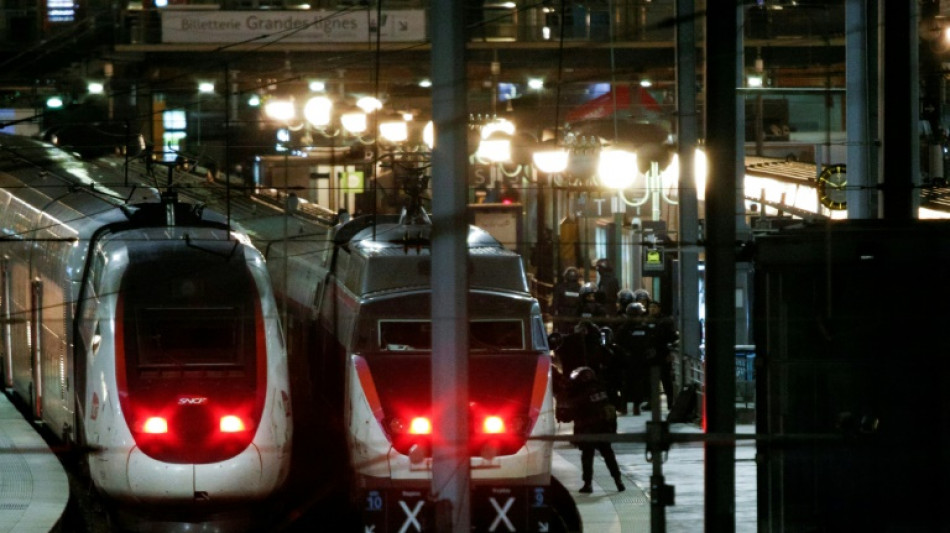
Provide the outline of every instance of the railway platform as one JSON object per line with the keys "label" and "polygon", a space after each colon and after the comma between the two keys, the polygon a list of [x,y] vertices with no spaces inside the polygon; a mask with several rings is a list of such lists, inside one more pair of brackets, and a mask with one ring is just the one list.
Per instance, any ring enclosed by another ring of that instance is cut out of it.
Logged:
{"label": "railway platform", "polygon": [[[617,492],[601,456],[595,454],[593,494],[581,494],[576,491],[582,486],[580,450],[568,442],[560,441],[555,444],[553,474],[572,494],[580,515],[584,532],[613,533],[627,533],[651,531],[651,511],[649,489],[653,465],[645,460],[646,444],[625,442],[613,444],[626,486],[625,492]],[[673,486],[675,491],[674,505],[665,508],[667,533],[698,533],[703,531],[704,515],[704,447],[701,442],[673,443],[663,467],[666,484]],[[755,442],[739,440],[735,449],[735,532],[750,533],[757,531],[757,510],[755,448]],[[627,415],[618,417],[618,433],[645,433],[650,414],[646,412],[637,416]],[[696,424],[670,424],[671,433],[702,433]],[[571,435],[573,430],[571,423],[559,423],[557,429],[558,435]],[[738,424],[736,433],[754,433],[754,424]]]}
{"label": "railway platform", "polygon": [[69,487],[67,475],[61,463],[38,432],[27,422],[5,394],[0,394],[0,533],[45,533],[56,530],[66,508],[69,497]]}

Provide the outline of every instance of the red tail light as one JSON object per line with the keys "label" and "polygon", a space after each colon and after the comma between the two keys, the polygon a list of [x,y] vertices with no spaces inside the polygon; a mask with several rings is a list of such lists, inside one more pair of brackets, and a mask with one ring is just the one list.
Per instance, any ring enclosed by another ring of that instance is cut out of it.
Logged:
{"label": "red tail light", "polygon": [[235,433],[245,431],[246,428],[244,423],[240,417],[232,415],[228,415],[220,418],[219,428],[222,433]]}
{"label": "red tail light", "polygon": [[487,434],[500,434],[505,432],[506,426],[504,420],[498,416],[487,416],[482,423],[483,432]]}
{"label": "red tail light", "polygon": [[409,429],[409,433],[419,435],[427,435],[432,433],[432,425],[428,418],[422,417],[417,417],[412,419]]}
{"label": "red tail light", "polygon": [[144,421],[142,428],[142,432],[149,434],[164,434],[168,432],[168,424],[166,419],[162,417],[149,417]]}

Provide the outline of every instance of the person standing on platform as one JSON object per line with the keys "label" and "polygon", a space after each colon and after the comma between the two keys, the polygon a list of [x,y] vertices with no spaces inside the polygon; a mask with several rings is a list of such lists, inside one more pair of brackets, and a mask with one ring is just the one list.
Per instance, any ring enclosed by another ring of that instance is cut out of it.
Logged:
{"label": "person standing on platform", "polygon": [[[575,436],[588,435],[614,434],[617,430],[617,420],[614,406],[609,402],[607,393],[593,369],[585,366],[575,369],[570,375],[571,407]],[[603,458],[610,473],[614,480],[618,491],[625,491],[618,463],[610,442],[606,441],[579,441],[575,443],[581,451],[582,473],[583,486],[578,492],[585,493],[592,493],[593,464],[594,452],[598,451]]]}
{"label": "person standing on platform", "polygon": [[597,273],[598,280],[597,284],[599,289],[603,294],[604,300],[602,303],[605,307],[610,315],[615,314],[618,293],[620,289],[620,284],[608,259],[602,258],[596,261],[593,265]]}
{"label": "person standing on platform", "polygon": [[589,367],[599,373],[605,372],[606,368],[613,363],[610,358],[612,353],[604,346],[601,328],[587,319],[576,324],[570,334],[564,335],[557,333],[551,337],[557,337],[557,342],[552,343],[555,360],[554,389],[555,399],[558,405],[556,413],[558,421],[570,421],[563,416],[563,406],[571,404],[570,376],[576,368]]}
{"label": "person standing on platform", "polygon": [[621,411],[625,411],[626,403],[631,401],[633,415],[641,415],[641,404],[647,402],[649,398],[649,368],[647,362],[654,348],[653,335],[653,330],[647,322],[647,312],[642,304],[635,302],[628,304],[625,313],[627,320],[619,329],[616,337],[618,349],[624,361],[622,402],[624,407]]}
{"label": "person standing on platform", "polygon": [[579,270],[575,267],[567,267],[561,279],[556,285],[553,298],[554,318],[554,331],[566,335],[572,333],[577,320],[576,312],[579,306],[580,300],[579,292],[581,287]]}

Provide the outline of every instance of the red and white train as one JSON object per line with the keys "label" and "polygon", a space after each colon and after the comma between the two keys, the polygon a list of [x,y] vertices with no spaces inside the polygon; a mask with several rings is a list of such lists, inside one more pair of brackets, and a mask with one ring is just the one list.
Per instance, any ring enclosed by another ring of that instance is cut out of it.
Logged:
{"label": "red and white train", "polygon": [[[278,301],[288,307],[290,358],[302,357],[311,362],[312,399],[328,433],[345,438],[346,446],[339,460],[349,468],[341,474],[359,506],[361,526],[375,531],[400,530],[400,524],[425,529],[421,516],[426,516],[427,494],[431,482],[433,421],[431,382],[431,286],[439,277],[431,268],[430,241],[432,226],[427,222],[407,222],[396,215],[365,215],[330,228],[300,216],[288,222],[264,218],[244,223],[266,254]],[[472,225],[468,235],[470,347],[469,364],[470,473],[474,489],[473,506],[488,506],[491,497],[520,511],[505,510],[523,523],[518,530],[527,530],[529,507],[546,508],[546,491],[551,483],[552,441],[536,438],[555,434],[550,351],[539,304],[529,293],[521,257],[505,248],[488,233]]]}
{"label": "red and white train", "polygon": [[281,488],[288,474],[293,428],[286,352],[271,283],[262,255],[243,234],[230,230],[222,217],[148,188],[123,186],[124,177],[34,139],[0,135],[0,339],[3,386],[58,438],[87,450],[88,472],[95,487],[120,509],[165,522],[204,522],[271,497]]}

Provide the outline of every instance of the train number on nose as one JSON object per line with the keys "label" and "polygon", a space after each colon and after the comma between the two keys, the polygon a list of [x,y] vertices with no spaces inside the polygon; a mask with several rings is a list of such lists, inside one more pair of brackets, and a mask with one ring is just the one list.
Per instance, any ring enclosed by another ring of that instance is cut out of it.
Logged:
{"label": "train number on nose", "polygon": [[208,398],[204,397],[181,397],[178,401],[179,406],[194,405],[202,405],[208,402]]}

